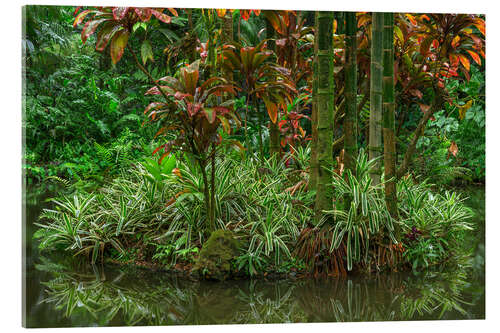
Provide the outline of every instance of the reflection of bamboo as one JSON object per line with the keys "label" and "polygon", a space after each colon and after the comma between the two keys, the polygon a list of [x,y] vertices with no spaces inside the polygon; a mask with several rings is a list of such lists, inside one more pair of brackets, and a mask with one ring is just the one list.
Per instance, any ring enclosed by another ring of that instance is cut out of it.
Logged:
{"label": "reflection of bamboo", "polygon": [[[198,282],[137,270],[133,274],[110,270],[105,273],[96,266],[96,274],[87,274],[82,270],[76,272],[50,271],[55,278],[45,283],[48,295],[42,302],[53,304],[55,308],[64,311],[73,323],[80,321],[79,326],[91,325],[97,320],[100,326],[118,323],[120,318],[128,325],[208,324],[343,321],[405,320],[420,318],[429,319],[443,318],[452,309],[464,313],[461,293],[467,284],[465,272],[429,273],[421,277],[399,274],[380,274],[349,278],[333,278],[271,282],[260,280],[219,283]],[[44,268],[54,267],[46,263]]]}

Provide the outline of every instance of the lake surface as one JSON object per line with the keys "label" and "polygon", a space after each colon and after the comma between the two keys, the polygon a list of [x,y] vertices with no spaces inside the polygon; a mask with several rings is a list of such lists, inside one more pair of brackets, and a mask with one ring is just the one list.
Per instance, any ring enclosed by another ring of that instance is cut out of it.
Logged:
{"label": "lake surface", "polygon": [[463,191],[470,197],[468,204],[476,213],[475,218],[479,227],[469,241],[475,249],[473,266],[469,271],[447,272],[428,272],[416,276],[411,273],[396,273],[340,278],[297,280],[288,279],[276,281],[253,280],[218,282],[193,281],[163,273],[137,269],[79,263],[67,257],[39,255],[36,241],[32,241],[32,235],[36,228],[33,224],[43,208],[48,205],[44,200],[53,194],[48,190],[28,190],[25,200],[26,213],[25,265],[23,299],[24,314],[23,323],[25,327],[66,327],[89,326],[223,324],[362,321],[485,319],[484,232],[485,204],[484,187],[471,187]]}

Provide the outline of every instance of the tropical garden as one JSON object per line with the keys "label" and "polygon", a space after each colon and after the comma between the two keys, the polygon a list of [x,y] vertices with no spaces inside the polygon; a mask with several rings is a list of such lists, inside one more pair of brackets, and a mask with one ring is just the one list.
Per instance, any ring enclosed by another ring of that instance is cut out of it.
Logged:
{"label": "tropical garden", "polygon": [[215,280],[274,278],[370,276],[384,272],[414,272],[455,271],[477,265],[477,244],[470,239],[485,239],[474,211],[468,206],[468,187],[485,188],[485,21],[483,15],[455,14],[354,12],[323,12],[279,10],[102,7],[25,6],[24,13],[23,167],[26,192],[49,187],[52,194],[40,215],[36,217],[33,237],[41,254],[68,254],[83,263],[167,271],[188,279]]}

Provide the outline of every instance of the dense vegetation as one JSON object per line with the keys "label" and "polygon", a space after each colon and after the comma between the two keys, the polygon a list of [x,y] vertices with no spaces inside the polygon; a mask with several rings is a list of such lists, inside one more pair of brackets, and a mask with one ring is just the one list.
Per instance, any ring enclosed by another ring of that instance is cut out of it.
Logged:
{"label": "dense vegetation", "polygon": [[[42,214],[37,234],[41,249],[66,251],[86,257],[92,262],[109,260],[198,273],[201,277],[223,279],[228,277],[292,272],[337,275],[355,271],[365,272],[465,265],[471,262],[465,240],[473,228],[471,211],[449,186],[485,182],[484,18],[476,15],[364,13],[107,7],[85,9],[64,7],[29,6],[25,7],[25,136],[24,167],[27,183],[62,182],[61,196],[53,199],[54,207]],[[217,256],[219,245],[234,249],[229,256]]]}

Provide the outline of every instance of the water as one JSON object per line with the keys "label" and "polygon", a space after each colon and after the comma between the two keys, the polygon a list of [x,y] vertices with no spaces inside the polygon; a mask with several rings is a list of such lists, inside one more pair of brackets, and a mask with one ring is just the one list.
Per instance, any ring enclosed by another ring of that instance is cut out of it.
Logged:
{"label": "water", "polygon": [[163,273],[112,266],[92,266],[64,257],[48,257],[40,255],[31,237],[35,229],[33,223],[43,207],[47,205],[43,200],[50,195],[50,191],[33,192],[29,190],[26,200],[27,241],[25,245],[26,257],[25,327],[119,326],[124,325],[176,325],[313,322],[457,319],[485,319],[484,252],[484,186],[464,190],[470,198],[468,203],[475,211],[479,229],[470,242],[476,248],[472,271],[429,273],[416,276],[410,273],[396,273],[317,280],[283,280],[277,281],[251,280],[219,282],[193,281]]}

